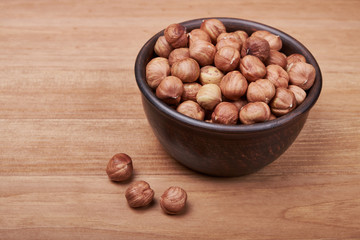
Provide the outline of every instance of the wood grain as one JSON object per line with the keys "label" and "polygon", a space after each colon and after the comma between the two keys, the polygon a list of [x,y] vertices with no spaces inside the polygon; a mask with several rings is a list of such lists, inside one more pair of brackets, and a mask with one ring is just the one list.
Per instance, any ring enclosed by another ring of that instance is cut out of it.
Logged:
{"label": "wood grain", "polygon": [[[338,1],[240,1],[228,0],[220,1],[153,1],[135,0],[131,1],[87,0],[78,1],[22,0],[2,0],[0,7],[0,239],[231,239],[360,239],[360,109],[359,56],[360,2],[355,0]],[[321,68],[324,81],[322,93],[299,137],[286,153],[273,163],[253,175],[236,178],[213,178],[196,173],[179,164],[165,153],[153,134],[144,115],[133,71],[136,55],[147,39],[171,23],[197,18],[214,16],[243,18],[267,24],[288,33],[303,43],[315,56]],[[147,209],[134,210],[128,207],[124,197],[125,190],[129,183],[115,184],[109,181],[104,170],[108,160],[115,152],[125,152],[133,157],[135,170],[133,180],[147,180],[155,191],[155,202]],[[162,213],[158,201],[159,196],[171,185],[178,185],[187,190],[189,199],[186,213],[179,216],[169,216]]]}

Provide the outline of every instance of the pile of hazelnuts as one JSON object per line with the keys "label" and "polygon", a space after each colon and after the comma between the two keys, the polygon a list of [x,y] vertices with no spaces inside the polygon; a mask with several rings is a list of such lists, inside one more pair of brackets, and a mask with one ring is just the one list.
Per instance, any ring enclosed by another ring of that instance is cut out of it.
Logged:
{"label": "pile of hazelnuts", "polygon": [[160,36],[155,43],[154,50],[157,56],[150,60],[146,67],[146,80],[149,86],[154,90],[157,97],[184,115],[199,120],[204,120],[208,122],[233,125],[240,123],[249,124],[268,121],[284,115],[290,112],[303,102],[306,97],[306,92],[313,84],[315,80],[315,69],[312,65],[307,63],[304,56],[297,53],[287,56],[280,51],[282,47],[282,41],[279,36],[264,30],[255,31],[249,36],[247,32],[240,30],[232,32],[226,32],[226,27],[219,19],[206,19],[201,24],[200,29],[194,29],[187,33],[186,28],[180,24],[171,24],[164,31],[164,35]]}
{"label": "pile of hazelnuts", "polygon": [[[133,171],[133,162],[130,156],[124,153],[117,153],[110,159],[107,165],[106,172],[110,180],[117,182],[123,182],[128,180],[132,177]],[[164,192],[160,198],[160,206],[164,212],[171,215],[180,214],[184,212],[186,205],[187,198],[187,194],[185,190],[177,186],[171,186]],[[146,181],[141,180],[131,183],[128,187],[125,192],[125,196],[128,203],[130,207],[135,208],[145,207],[149,205],[153,200],[154,196],[154,191]]]}

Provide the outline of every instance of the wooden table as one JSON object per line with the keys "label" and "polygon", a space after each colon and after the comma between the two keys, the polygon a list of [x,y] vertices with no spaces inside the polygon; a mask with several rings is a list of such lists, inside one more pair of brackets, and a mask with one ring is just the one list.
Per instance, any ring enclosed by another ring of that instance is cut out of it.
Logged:
{"label": "wooden table", "polygon": [[[360,1],[341,1],[195,1],[191,0],[173,1],[99,1],[1,0],[0,6],[0,239],[246,239],[360,239],[360,56]],[[136,55],[147,39],[171,23],[211,16],[239,17],[268,24],[284,31],[301,41],[317,58],[323,74],[323,91],[302,132],[287,152],[276,161],[255,174],[236,178],[217,178],[201,175],[182,166],[166,154],[154,136],[144,114],[133,70]],[[123,193],[130,183],[116,184],[109,181],[104,169],[111,156],[118,152],[128,153],[134,160],[135,174],[133,180],[144,180],[149,182],[155,192],[155,202],[147,209],[134,210],[128,207]],[[181,186],[188,191],[188,207],[185,214],[177,216],[166,215],[160,209],[159,198],[163,191],[171,185]]]}

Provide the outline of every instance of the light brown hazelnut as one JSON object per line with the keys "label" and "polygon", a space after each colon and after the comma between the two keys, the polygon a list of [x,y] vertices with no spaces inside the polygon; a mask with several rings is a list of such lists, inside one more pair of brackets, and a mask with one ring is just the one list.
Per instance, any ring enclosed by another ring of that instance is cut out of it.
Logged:
{"label": "light brown hazelnut", "polygon": [[169,55],[168,58],[170,66],[171,66],[176,62],[190,57],[190,53],[189,48],[179,48],[172,50]]}
{"label": "light brown hazelnut", "polygon": [[263,62],[267,59],[270,53],[270,46],[268,42],[265,39],[252,36],[248,38],[247,38],[245,42],[243,45],[241,52],[241,57],[245,57],[247,55],[252,55],[257,57]]}
{"label": "light brown hazelnut", "polygon": [[282,41],[280,37],[281,36],[276,35],[264,30],[257,30],[259,31],[255,31],[251,36],[253,36],[265,39],[269,44],[271,49],[279,51],[282,47]]}
{"label": "light brown hazelnut", "polygon": [[191,101],[196,101],[196,96],[198,92],[201,87],[201,85],[199,83],[195,82],[191,83],[185,83],[183,86],[184,89],[181,98],[182,101],[193,100]]}
{"label": "light brown hazelnut", "polygon": [[194,59],[190,58],[186,58],[186,59],[181,60],[174,63],[171,68],[171,75],[174,76],[178,77],[180,79],[185,83],[190,82],[195,82],[198,78],[200,74],[200,67],[198,63]]}
{"label": "light brown hazelnut", "polygon": [[166,40],[173,48],[177,48],[186,47],[188,43],[188,38],[186,32],[186,28],[180,24],[170,24],[164,31],[164,35],[166,39]]}
{"label": "light brown hazelnut", "polygon": [[210,65],[213,63],[216,52],[216,48],[213,44],[203,40],[197,40],[191,44],[190,49],[189,47],[190,53],[190,57],[194,59],[202,66]]}
{"label": "light brown hazelnut", "polygon": [[156,90],[156,96],[160,99],[166,103],[170,105],[176,105],[180,102],[183,91],[183,82],[178,78],[174,76],[169,76],[165,78],[164,78],[159,85]]}
{"label": "light brown hazelnut", "polygon": [[246,105],[248,103],[247,99],[243,98],[238,99],[240,100],[232,101],[232,102],[238,109],[240,111],[242,107]]}
{"label": "light brown hazelnut", "polygon": [[134,182],[127,188],[125,192],[125,196],[130,207],[136,208],[140,207],[144,207],[148,205],[152,202],[154,196],[154,192],[150,187],[150,186],[147,182],[143,181],[137,181],[135,182]]}
{"label": "light brown hazelnut", "polygon": [[284,69],[286,69],[287,65],[287,60],[286,56],[282,53],[278,51],[274,50],[270,50],[270,52],[269,56],[265,62],[266,65],[271,65],[271,64],[275,65],[279,65],[280,66]]}
{"label": "light brown hazelnut", "polygon": [[268,104],[273,97],[274,97],[276,89],[272,82],[267,79],[260,79],[253,82],[251,82],[248,87],[247,92],[247,100],[250,102],[264,102]]}
{"label": "light brown hazelnut", "polygon": [[106,172],[109,178],[113,181],[124,181],[130,178],[132,174],[133,170],[132,159],[127,154],[123,153],[116,153],[109,161],[106,170]]}
{"label": "light brown hazelnut", "polygon": [[155,53],[160,57],[168,58],[170,53],[173,49],[167,41],[166,42],[165,36],[160,36],[157,40],[155,44],[154,49]]}
{"label": "light brown hazelnut", "polygon": [[199,79],[202,85],[211,83],[215,84],[219,84],[224,75],[219,69],[213,66],[205,66],[200,69],[200,75]]}
{"label": "light brown hazelnut", "polygon": [[236,35],[237,33],[240,38],[242,42],[242,44],[244,44],[246,40],[248,37],[248,36],[247,32],[241,30],[237,30],[236,32],[235,30]]}
{"label": "light brown hazelnut", "polygon": [[186,208],[187,194],[185,190],[179,187],[172,186],[166,190],[160,198],[160,205],[163,211],[166,213],[171,215],[178,214],[182,213],[185,209]]}
{"label": "light brown hazelnut", "polygon": [[306,60],[304,56],[300,54],[296,53],[294,54],[292,54],[287,57],[287,71],[289,70],[290,66],[294,63],[298,62],[302,62],[306,63]]}
{"label": "light brown hazelnut", "polygon": [[242,42],[238,34],[231,32],[233,33],[222,33],[218,36],[217,41],[216,47],[218,51],[221,47],[227,46],[232,47],[240,51],[242,44]]}
{"label": "light brown hazelnut", "polygon": [[264,77],[266,73],[266,68],[264,64],[260,61],[260,59],[254,56],[250,55],[247,55],[241,59],[240,62],[240,70],[244,77],[250,82],[255,81]]}
{"label": "light brown hazelnut", "polygon": [[316,72],[314,67],[310,64],[302,62],[296,62],[291,65],[289,71],[288,69],[288,74],[290,79],[290,83],[298,86],[305,90],[307,90],[314,84]]}
{"label": "light brown hazelnut", "polygon": [[225,26],[220,20],[216,19],[206,19],[205,21],[204,19],[200,27],[200,29],[201,29],[207,33],[210,37],[213,43],[216,44],[217,37],[222,33],[226,32],[226,28]]}
{"label": "light brown hazelnut", "polygon": [[222,71],[227,72],[235,70],[238,66],[239,65],[240,57],[239,51],[234,48],[226,46],[218,50],[215,55],[214,61],[215,65],[218,69]]}
{"label": "light brown hazelnut", "polygon": [[194,29],[188,34],[189,38],[189,45],[190,45],[194,42],[198,40],[201,40],[206,41],[211,43],[211,39],[209,35],[204,31],[200,29]]}
{"label": "light brown hazelnut", "polygon": [[295,96],[293,92],[286,88],[285,88],[280,87],[276,89],[276,91],[275,95],[270,103],[271,112],[276,116],[282,116],[290,112],[294,109],[296,108],[296,101]]}
{"label": "light brown hazelnut", "polygon": [[213,110],[217,104],[218,104],[222,101],[221,90],[219,86],[215,84],[205,84],[207,85],[203,85],[198,92],[197,97],[197,101],[200,105],[200,106],[206,110]]}
{"label": "light brown hazelnut", "polygon": [[297,106],[301,104],[305,99],[307,94],[306,94],[305,90],[304,90],[301,88],[295,85],[290,85],[289,84],[288,89],[294,93],[296,101],[296,104]]}
{"label": "light brown hazelnut", "polygon": [[215,108],[212,114],[212,121],[213,123],[217,123],[229,125],[234,125],[237,123],[239,112],[238,108],[232,103],[228,102],[220,102]]}
{"label": "light brown hazelnut", "polygon": [[227,99],[232,100],[237,100],[241,98],[246,92],[248,85],[247,81],[243,75],[238,71],[232,71],[228,73],[221,79],[220,86],[219,84],[222,93]]}
{"label": "light brown hazelnut", "polygon": [[289,80],[289,76],[287,72],[281,67],[278,65],[269,65],[266,67],[267,71],[265,78],[269,80],[273,83],[276,88],[283,87],[283,88],[287,88]]}
{"label": "light brown hazelnut", "polygon": [[187,100],[187,101],[182,102],[177,108],[176,110],[181,113],[191,118],[199,120],[204,120],[205,114],[205,110],[201,108],[201,107],[198,103],[191,100]]}
{"label": "light brown hazelnut", "polygon": [[161,57],[156,57],[151,60],[146,66],[146,80],[149,86],[153,89],[155,89],[166,76],[170,75],[170,66],[168,60],[168,59]]}
{"label": "light brown hazelnut", "polygon": [[268,121],[270,117],[271,112],[269,107],[266,103],[262,102],[251,102],[246,105],[241,109],[239,114],[239,118],[242,123],[247,125],[256,123]]}

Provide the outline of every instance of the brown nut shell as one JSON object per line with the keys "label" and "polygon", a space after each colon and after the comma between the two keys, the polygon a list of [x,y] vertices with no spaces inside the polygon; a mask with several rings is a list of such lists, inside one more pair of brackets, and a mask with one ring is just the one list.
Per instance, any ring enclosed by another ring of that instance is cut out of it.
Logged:
{"label": "brown nut shell", "polygon": [[155,44],[154,49],[155,53],[160,57],[168,58],[170,53],[173,49],[167,41],[166,42],[165,36],[160,36],[157,40]]}
{"label": "brown nut shell", "polygon": [[170,66],[168,60],[168,59],[161,57],[156,57],[151,60],[146,66],[146,80],[149,86],[153,89],[155,89],[166,76],[170,75]]}
{"label": "brown nut shell", "polygon": [[172,50],[169,55],[168,58],[170,66],[171,66],[176,62],[190,57],[190,53],[189,48],[179,48]]}
{"label": "brown nut shell", "polygon": [[172,186],[165,191],[160,198],[160,205],[162,209],[165,213],[173,215],[182,213],[185,209],[186,208],[187,194],[185,190],[179,187]]}
{"label": "brown nut shell", "polygon": [[248,37],[243,45],[241,52],[241,57],[245,57],[247,55],[252,55],[257,57],[263,62],[267,59],[270,53],[270,47],[269,43],[265,39],[253,36],[249,37],[249,39]]}
{"label": "brown nut shell", "polygon": [[200,29],[194,29],[188,34],[189,40],[189,45],[190,45],[194,42],[198,40],[201,40],[206,41],[211,43],[211,39],[209,35],[204,31]]}
{"label": "brown nut shell", "polygon": [[196,82],[192,82],[194,83],[185,83],[183,86],[183,93],[180,100],[185,101],[189,100],[196,101],[196,96],[198,92],[202,85]]}
{"label": "brown nut shell", "polygon": [[253,36],[265,39],[267,41],[268,41],[270,48],[271,49],[279,51],[282,47],[282,41],[280,37],[281,36],[276,35],[264,30],[257,30],[259,31],[255,31],[251,36]]}
{"label": "brown nut shell", "polygon": [[212,118],[211,118],[213,123],[217,123],[229,125],[234,125],[237,123],[239,114],[239,109],[233,103],[227,102],[220,102],[215,108],[212,114]]}
{"label": "brown nut shell", "polygon": [[136,208],[140,207],[144,207],[148,205],[152,202],[154,196],[154,192],[150,187],[150,186],[147,182],[143,181],[137,181],[135,182],[134,182],[127,188],[125,192],[125,196],[130,207]]}
{"label": "brown nut shell", "polygon": [[232,103],[238,108],[239,112],[243,106],[244,107],[247,103],[248,105],[248,103],[247,99],[243,97],[243,98],[238,99],[240,100],[232,101]]}
{"label": "brown nut shell", "polygon": [[232,71],[228,73],[221,79],[220,86],[219,84],[222,93],[227,99],[232,100],[237,100],[241,98],[246,92],[248,85],[246,78],[238,71]]}
{"label": "brown nut shell", "polygon": [[208,65],[210,66],[205,66],[200,69],[200,74],[199,79],[202,85],[211,83],[215,84],[219,84],[224,75],[219,69],[214,66],[212,66]]}
{"label": "brown nut shell", "polygon": [[297,106],[301,104],[305,99],[307,94],[306,94],[305,90],[304,90],[301,88],[295,85],[290,85],[289,84],[288,89],[294,93],[296,101],[296,104]]}
{"label": "brown nut shell", "polygon": [[240,30],[235,31],[235,33],[240,37],[242,44],[244,44],[246,40],[248,37],[248,36],[247,32]]}
{"label": "brown nut shell", "polygon": [[171,68],[171,75],[177,77],[183,81],[184,83],[195,82],[198,78],[200,74],[200,67],[198,63],[194,59],[190,58],[186,58],[186,59],[181,60],[174,63]]}
{"label": "brown nut shell", "polygon": [[226,46],[218,50],[215,55],[214,62],[215,66],[222,71],[227,72],[235,70],[238,67],[240,59],[240,55],[239,51],[234,48]]}
{"label": "brown nut shell", "polygon": [[242,42],[238,34],[237,34],[233,32],[231,33],[222,33],[218,36],[217,41],[216,47],[218,51],[221,47],[228,46],[235,48],[239,51],[241,50]]}
{"label": "brown nut shell", "polygon": [[216,48],[213,44],[203,40],[198,40],[194,42],[193,42],[190,47],[189,49],[190,53],[190,57],[196,60],[200,65],[201,66],[211,65],[213,63],[216,52]]}
{"label": "brown nut shell", "polygon": [[269,106],[266,103],[262,102],[251,102],[246,105],[241,109],[239,114],[239,118],[242,123],[247,125],[256,123],[268,121],[270,117],[271,113]]}
{"label": "brown nut shell", "polygon": [[113,181],[124,181],[128,179],[132,176],[133,170],[132,160],[131,157],[124,153],[116,153],[109,161],[106,170],[106,172],[109,178]]}
{"label": "brown nut shell", "polygon": [[250,102],[264,102],[268,104],[270,101],[274,96],[276,91],[275,87],[272,83],[272,82],[267,79],[260,79],[258,80],[250,83],[247,90],[247,100]]}
{"label": "brown nut shell", "polygon": [[271,112],[276,116],[282,116],[290,112],[294,109],[296,108],[296,99],[294,94],[290,89],[280,87],[276,89],[276,91],[275,95],[270,103]]}
{"label": "brown nut shell", "polygon": [[197,101],[200,105],[200,106],[206,110],[213,110],[217,104],[219,104],[222,100],[221,90],[219,86],[215,84],[205,84],[207,85],[203,85],[198,92],[197,97],[196,95]]}
{"label": "brown nut shell", "polygon": [[188,39],[186,31],[186,28],[180,24],[179,24],[175,23],[177,24],[172,24],[167,27],[164,31],[164,35],[167,42],[174,48],[186,47],[188,43]]}
{"label": "brown nut shell", "polygon": [[201,107],[198,103],[191,100],[187,100],[187,101],[182,102],[177,108],[176,110],[181,113],[191,118],[198,120],[204,120],[205,114],[205,110],[201,108]]}
{"label": "brown nut shell", "polygon": [[306,63],[306,59],[303,55],[296,53],[292,54],[287,57],[287,65],[286,69],[287,71],[289,70],[291,65],[294,63],[298,62],[302,62]]}
{"label": "brown nut shell", "polygon": [[296,62],[291,65],[289,70],[288,71],[289,76],[291,84],[296,85],[300,87],[305,90],[307,90],[314,84],[316,72],[314,67],[310,64],[302,62]]}
{"label": "brown nut shell", "polygon": [[247,55],[241,59],[240,62],[240,70],[244,77],[250,82],[255,81],[262,78],[266,75],[266,68],[264,64],[260,61],[260,59],[254,56],[250,55]]}
{"label": "brown nut shell", "polygon": [[210,37],[213,43],[216,44],[217,37],[222,33],[226,32],[226,28],[225,26],[220,20],[216,19],[205,19],[207,20],[203,20],[202,25],[201,23],[200,29],[206,32]]}
{"label": "brown nut shell", "polygon": [[279,65],[280,66],[284,69],[286,69],[287,65],[287,60],[286,56],[282,53],[278,51],[274,50],[270,50],[270,52],[269,56],[265,62],[266,65],[271,65],[271,64],[275,65]]}
{"label": "brown nut shell", "polygon": [[160,99],[166,103],[170,105],[176,105],[180,102],[183,91],[183,82],[178,78],[174,76],[169,76],[165,78],[164,78],[159,85],[156,90],[156,96]]}
{"label": "brown nut shell", "polygon": [[279,65],[275,65],[271,64],[273,65],[268,65],[266,68],[267,72],[265,78],[269,80],[273,83],[276,88],[283,87],[283,88],[287,88],[289,81],[289,76],[287,72],[281,67]]}

